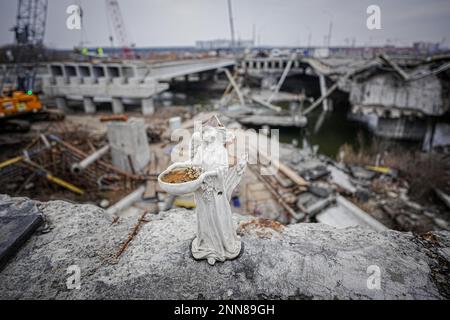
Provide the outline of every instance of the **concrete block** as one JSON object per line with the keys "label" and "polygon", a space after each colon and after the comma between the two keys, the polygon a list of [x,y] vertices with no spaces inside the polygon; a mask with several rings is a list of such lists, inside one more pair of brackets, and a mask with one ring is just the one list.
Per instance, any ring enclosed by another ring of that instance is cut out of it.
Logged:
{"label": "concrete block", "polygon": [[150,160],[150,151],[147,138],[144,119],[131,118],[126,122],[110,122],[107,126],[107,134],[109,143],[111,147],[112,163],[123,170],[130,172],[142,172],[143,170],[148,164]]}
{"label": "concrete block", "polygon": [[69,109],[67,105],[67,101],[66,98],[62,97],[56,97],[55,100],[56,105],[58,110],[59,110],[65,113],[69,111]]}
{"label": "concrete block", "polygon": [[316,217],[317,221],[321,223],[327,224],[337,228],[345,228],[355,226],[361,226],[369,228],[379,232],[388,230],[385,226],[373,218],[368,214],[357,207],[349,201],[342,197],[337,195],[336,201],[336,205],[332,206],[325,210],[319,213]]}
{"label": "concrete block", "polygon": [[28,200],[14,201],[3,197],[0,206],[0,269],[6,264],[8,260],[18,252],[20,248],[31,236],[38,226],[39,227],[43,222],[42,215],[34,202]]}
{"label": "concrete block", "polygon": [[154,107],[153,98],[145,98],[147,99],[142,99],[141,104],[142,110],[142,114],[145,115],[151,115],[153,114],[155,110]]}
{"label": "concrete block", "polygon": [[93,98],[89,97],[84,97],[83,100],[84,109],[86,113],[95,113],[96,111],[96,106],[93,100]]}
{"label": "concrete block", "polygon": [[181,127],[181,117],[173,117],[169,119],[169,127],[171,132]]}
{"label": "concrete block", "polygon": [[120,114],[124,112],[124,106],[122,100],[119,98],[112,98],[112,105],[113,113],[118,114]]}

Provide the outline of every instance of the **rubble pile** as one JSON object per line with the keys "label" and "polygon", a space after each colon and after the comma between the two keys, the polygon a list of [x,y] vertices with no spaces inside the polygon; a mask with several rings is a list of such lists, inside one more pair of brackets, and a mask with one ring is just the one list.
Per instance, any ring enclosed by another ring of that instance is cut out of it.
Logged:
{"label": "rubble pile", "polygon": [[450,230],[450,223],[448,213],[448,207],[443,206],[444,202],[427,206],[418,203],[409,197],[409,184],[405,179],[401,178],[396,170],[391,168],[370,166],[364,167],[337,162],[323,155],[318,154],[308,145],[301,149],[283,143],[280,150],[282,160],[289,161],[289,165],[310,183],[307,191],[298,196],[297,203],[298,208],[304,207],[307,214],[305,221],[320,221],[320,213],[331,205],[335,204],[337,197],[343,196],[360,209],[387,227],[402,231],[410,231],[421,233],[433,230]]}
{"label": "rubble pile", "polygon": [[[259,175],[261,165],[249,164],[238,195],[245,205],[239,212],[278,221],[284,224],[303,222],[320,222],[342,227],[361,225],[380,231],[390,228],[403,231],[413,231],[419,233],[435,230],[449,230],[449,218],[443,202],[438,205],[425,205],[417,203],[409,194],[410,186],[405,178],[393,167],[356,165],[332,159],[318,152],[318,146],[310,146],[305,139],[302,148],[292,144],[280,143],[279,170],[273,175]],[[234,127],[236,134],[249,134],[234,119],[221,114],[219,119],[229,127]],[[199,114],[192,120],[206,118],[209,114]],[[257,139],[264,139],[264,135],[260,133]]]}
{"label": "rubble pile", "polygon": [[90,166],[79,172],[73,170],[74,166],[107,142],[105,135],[91,134],[85,130],[68,130],[58,131],[59,134],[50,133],[42,134],[37,134],[30,144],[13,158],[5,159],[1,162],[0,179],[4,184],[4,192],[14,195],[22,195],[44,200],[61,198],[84,202],[107,198],[115,199],[119,198],[134,188],[141,181],[146,178],[125,172],[113,166],[110,157],[106,155]]}

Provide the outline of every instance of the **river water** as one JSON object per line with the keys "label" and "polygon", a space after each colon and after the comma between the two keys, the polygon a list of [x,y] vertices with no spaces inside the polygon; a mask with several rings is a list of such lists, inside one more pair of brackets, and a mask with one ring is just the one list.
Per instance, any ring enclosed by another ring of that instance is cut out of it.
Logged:
{"label": "river water", "polygon": [[[306,127],[302,128],[280,128],[280,141],[286,143],[292,143],[295,139],[301,149],[304,137],[310,145],[316,145],[319,147],[318,152],[335,159],[341,146],[345,144],[349,144],[356,150],[360,149],[362,141],[364,146],[370,146],[374,138],[382,142],[382,138],[375,138],[366,126],[360,122],[348,119],[347,114],[349,110],[349,103],[344,99],[340,98],[332,102],[333,110],[326,113],[325,119],[318,132],[314,133],[314,128],[321,111],[320,107],[313,111],[308,117],[308,123]],[[220,99],[222,92],[218,91],[200,90],[193,90],[175,93],[174,91],[171,98],[154,102],[156,106],[170,107],[171,105],[178,106],[197,106],[197,109],[201,109],[210,110],[213,105]],[[410,149],[418,147],[417,143],[403,142],[383,140],[391,147],[398,147]],[[289,103],[280,103],[279,105],[285,108],[289,108]]]}

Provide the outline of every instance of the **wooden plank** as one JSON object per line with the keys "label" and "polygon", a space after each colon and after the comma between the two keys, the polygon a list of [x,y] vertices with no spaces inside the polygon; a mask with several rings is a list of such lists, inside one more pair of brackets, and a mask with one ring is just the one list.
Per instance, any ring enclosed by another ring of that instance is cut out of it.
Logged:
{"label": "wooden plank", "polygon": [[259,183],[254,183],[252,184],[248,184],[248,190],[253,192],[254,191],[259,191],[264,190],[266,189],[264,185],[265,184]]}
{"label": "wooden plank", "polygon": [[252,200],[256,201],[260,201],[269,199],[272,197],[270,193],[270,192],[263,190],[259,191],[251,191],[249,192]]}
{"label": "wooden plank", "polygon": [[289,188],[293,186],[294,185],[293,181],[282,174],[281,173],[277,173],[274,177],[281,186],[285,188]]}
{"label": "wooden plank", "polygon": [[267,182],[263,176],[259,174],[258,170],[257,170],[251,166],[247,166],[258,178],[261,182],[265,184],[268,189],[272,194],[274,197],[278,202],[290,215],[296,219],[298,219],[299,215],[284,201],[273,187]]}
{"label": "wooden plank", "polygon": [[[286,165],[282,163],[276,158],[271,158],[262,150],[258,150],[256,146],[250,144],[249,147],[250,155],[257,155],[263,159],[265,163],[272,163],[273,167],[278,168],[278,170],[282,172],[285,176],[292,180],[296,185],[304,186],[308,186],[310,184],[293,170]],[[257,139],[250,139],[250,141],[260,141],[262,145],[267,145],[264,140],[269,138],[261,134],[258,134]],[[246,132],[239,130],[235,135],[256,135],[256,133],[252,132]],[[241,139],[240,141],[246,141]]]}

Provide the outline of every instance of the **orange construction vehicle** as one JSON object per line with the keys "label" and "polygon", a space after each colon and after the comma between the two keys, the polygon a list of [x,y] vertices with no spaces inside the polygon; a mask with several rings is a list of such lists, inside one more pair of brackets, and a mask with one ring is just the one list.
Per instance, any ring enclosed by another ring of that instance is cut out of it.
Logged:
{"label": "orange construction vehicle", "polygon": [[60,120],[64,118],[64,114],[57,111],[47,110],[40,100],[37,94],[35,85],[37,69],[38,64],[45,55],[45,51],[42,46],[45,30],[45,25],[47,9],[47,1],[33,0],[20,0],[18,4],[18,11],[16,24],[12,30],[15,34],[15,45],[12,50],[8,50],[7,58],[12,65],[5,70],[2,70],[2,78],[0,82],[0,132],[19,131],[26,131],[30,129],[31,122],[39,120]]}
{"label": "orange construction vehicle", "polygon": [[64,114],[56,110],[47,110],[40,100],[39,97],[30,90],[26,92],[22,91],[15,91],[11,90],[6,92],[4,91],[2,96],[0,96],[0,132],[18,131],[22,132],[30,130],[31,122],[42,120],[58,121],[64,119]]}
{"label": "orange construction vehicle", "polygon": [[9,94],[0,97],[0,118],[15,116],[26,113],[33,112],[37,112],[43,109],[42,104],[37,95],[33,94],[30,90],[26,93],[21,91],[13,91],[10,96]]}

